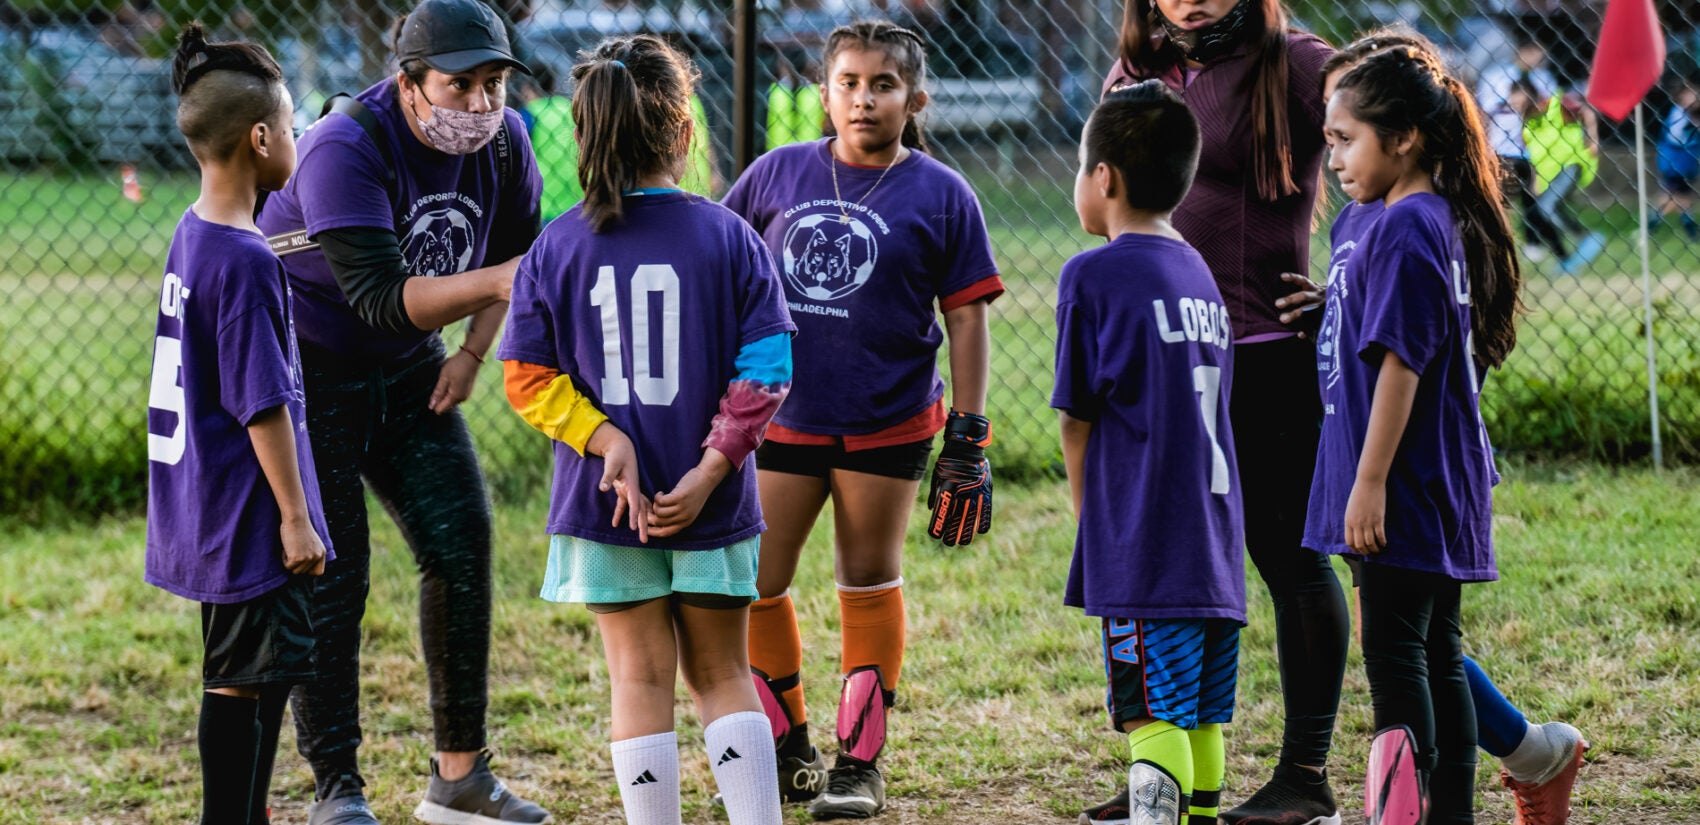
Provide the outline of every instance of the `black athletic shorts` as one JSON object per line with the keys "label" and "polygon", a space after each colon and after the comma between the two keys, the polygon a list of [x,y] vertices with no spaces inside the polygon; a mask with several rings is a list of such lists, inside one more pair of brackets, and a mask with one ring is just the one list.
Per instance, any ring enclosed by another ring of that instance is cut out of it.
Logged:
{"label": "black athletic shorts", "polygon": [[822,478],[826,478],[833,469],[907,480],[919,480],[925,476],[934,438],[928,438],[920,441],[848,452],[840,439],[832,445],[801,445],[766,440],[756,450],[756,465],[758,469]]}
{"label": "black athletic shorts", "polygon": [[315,576],[292,575],[284,585],[247,601],[230,604],[202,604],[203,653],[203,684],[204,688],[243,687],[270,684],[294,684],[311,680],[313,676],[314,637],[311,608]]}

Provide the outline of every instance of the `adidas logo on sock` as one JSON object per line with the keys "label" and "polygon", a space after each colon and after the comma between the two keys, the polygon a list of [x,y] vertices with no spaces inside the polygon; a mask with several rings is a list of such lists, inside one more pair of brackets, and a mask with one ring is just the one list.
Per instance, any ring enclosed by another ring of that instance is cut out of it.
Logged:
{"label": "adidas logo on sock", "polygon": [[658,781],[651,772],[646,769],[643,773],[638,776],[631,784],[633,786],[656,783]]}
{"label": "adidas logo on sock", "polygon": [[728,747],[718,761],[717,766],[726,764],[730,761],[741,758],[741,755],[736,752],[732,747]]}

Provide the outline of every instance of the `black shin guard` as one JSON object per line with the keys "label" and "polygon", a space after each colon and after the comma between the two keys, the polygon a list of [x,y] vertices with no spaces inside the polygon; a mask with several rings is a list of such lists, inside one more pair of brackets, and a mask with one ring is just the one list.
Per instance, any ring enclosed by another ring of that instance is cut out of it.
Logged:
{"label": "black shin guard", "polygon": [[198,745],[202,763],[203,789],[202,825],[245,825],[250,819],[256,766],[262,733],[258,714],[259,700],[207,692],[203,694],[198,731]]}
{"label": "black shin guard", "polygon": [[292,685],[268,685],[262,689],[258,710],[258,720],[260,732],[252,793],[252,803],[249,816],[249,825],[269,825],[269,790],[274,766],[284,710],[288,703]]}

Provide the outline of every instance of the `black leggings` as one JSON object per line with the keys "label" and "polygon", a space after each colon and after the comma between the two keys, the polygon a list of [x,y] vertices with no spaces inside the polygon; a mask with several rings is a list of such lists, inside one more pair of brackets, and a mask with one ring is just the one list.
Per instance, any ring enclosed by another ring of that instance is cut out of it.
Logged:
{"label": "black leggings", "polygon": [[1360,576],[1363,649],[1376,730],[1404,724],[1413,732],[1419,767],[1428,772],[1431,811],[1427,823],[1473,823],[1473,785],[1476,761],[1476,721],[1462,653],[1460,614],[1461,583],[1448,577],[1369,562],[1362,565]]}
{"label": "black leggings", "polygon": [[1501,156],[1502,165],[1512,172],[1511,179],[1506,182],[1506,186],[1515,186],[1527,238],[1531,242],[1545,246],[1561,259],[1569,254],[1563,231],[1549,219],[1547,213],[1540,208],[1538,196],[1535,190],[1535,171],[1528,158]]}
{"label": "black leggings", "polygon": [[423,351],[372,370],[353,369],[332,356],[303,348],[303,360],[310,439],[336,560],[329,563],[315,590],[314,618],[317,647],[317,679],[296,689],[292,702],[300,752],[313,768],[320,798],[341,775],[358,776],[356,752],[362,738],[358,709],[360,628],[369,587],[370,547],[364,485],[368,485],[402,531],[420,573],[420,622],[437,751],[472,752],[484,748],[491,610],[492,513],[470,434],[458,409],[439,416],[426,408],[443,363],[444,347],[435,338]]}
{"label": "black leggings", "polygon": [[1343,591],[1328,558],[1300,546],[1318,445],[1321,414],[1313,343],[1295,337],[1263,343],[1236,345],[1230,414],[1242,487],[1247,548],[1269,591],[1273,605],[1285,717],[1280,761],[1307,766],[1325,766],[1330,747],[1345,668],[1351,626]]}

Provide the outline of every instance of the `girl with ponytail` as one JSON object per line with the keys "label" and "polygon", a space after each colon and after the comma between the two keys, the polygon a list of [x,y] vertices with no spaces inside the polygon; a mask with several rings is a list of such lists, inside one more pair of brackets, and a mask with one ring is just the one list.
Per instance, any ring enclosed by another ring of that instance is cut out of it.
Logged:
{"label": "girl with ponytail", "polygon": [[575,68],[574,116],[584,200],[550,224],[520,264],[513,289],[508,330],[500,348],[509,400],[522,418],[554,440],[555,467],[547,532],[551,535],[543,599],[587,604],[603,638],[612,689],[612,762],[629,824],[680,821],[679,759],[673,716],[675,668],[681,671],[701,713],[710,765],[732,825],[777,825],[782,819],[767,718],[748,674],[746,624],[755,589],[760,535],[765,528],[751,456],[789,387],[791,324],[771,258],[761,240],[735,213],[680,188],[693,129],[690,99],[695,71],[681,55],[652,35],[605,40]]}
{"label": "girl with ponytail", "polygon": [[[1360,558],[1362,638],[1377,730],[1365,791],[1372,822],[1471,823],[1477,727],[1462,652],[1460,609],[1461,583],[1497,579],[1491,537],[1491,488],[1497,477],[1479,407],[1481,374],[1504,361],[1514,346],[1520,279],[1510,227],[1499,198],[1497,158],[1488,146],[1479,113],[1466,89],[1425,49],[1404,44],[1370,54],[1339,78],[1328,104],[1324,130],[1331,148],[1330,166],[1353,201],[1334,226],[1335,258],[1318,346],[1318,373],[1325,413],[1304,538],[1304,545],[1325,554],[1350,554]],[[1362,207],[1385,204],[1377,215]]]}

